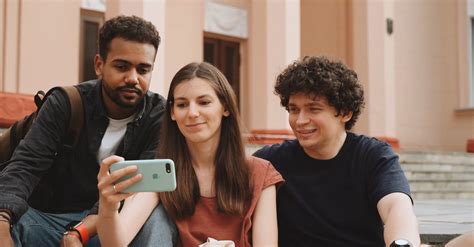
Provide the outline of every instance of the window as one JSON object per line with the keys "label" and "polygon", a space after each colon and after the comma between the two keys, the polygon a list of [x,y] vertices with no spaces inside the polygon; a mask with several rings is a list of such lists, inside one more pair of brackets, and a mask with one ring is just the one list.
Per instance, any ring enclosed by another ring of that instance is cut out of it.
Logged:
{"label": "window", "polygon": [[89,80],[96,79],[96,76],[94,66],[94,57],[97,52],[97,42],[99,30],[102,25],[104,21],[104,13],[102,12],[91,10],[81,9],[81,26],[80,59],[79,63],[80,65],[79,73],[80,73],[79,77],[80,81],[85,81]]}

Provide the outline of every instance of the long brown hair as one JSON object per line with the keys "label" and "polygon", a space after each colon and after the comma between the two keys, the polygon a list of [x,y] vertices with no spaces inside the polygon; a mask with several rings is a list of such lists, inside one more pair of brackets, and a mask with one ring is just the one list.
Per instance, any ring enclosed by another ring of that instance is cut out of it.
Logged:
{"label": "long brown hair", "polygon": [[222,118],[220,139],[215,158],[216,169],[215,176],[215,186],[218,210],[223,213],[231,215],[242,215],[251,197],[251,193],[249,181],[249,169],[246,164],[245,153],[242,138],[240,120],[234,91],[223,74],[212,65],[205,63],[190,63],[179,70],[174,77],[171,82],[167,100],[166,114],[163,120],[160,136],[160,144],[158,150],[159,157],[174,159],[176,167],[177,183],[177,189],[172,192],[160,193],[160,199],[170,215],[176,218],[190,217],[194,212],[196,203],[200,198],[200,191],[197,177],[192,165],[190,153],[183,135],[180,131],[176,122],[171,119],[171,113],[174,102],[174,91],[177,85],[195,78],[200,78],[208,82],[215,91],[217,96],[224,108],[229,112],[229,116]]}

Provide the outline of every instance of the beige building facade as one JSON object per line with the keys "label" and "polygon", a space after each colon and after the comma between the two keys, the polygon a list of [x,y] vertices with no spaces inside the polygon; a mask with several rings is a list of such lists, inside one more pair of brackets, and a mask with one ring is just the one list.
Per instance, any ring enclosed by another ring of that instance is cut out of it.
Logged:
{"label": "beige building facade", "polygon": [[401,150],[465,151],[468,139],[474,139],[474,94],[473,71],[474,3],[469,0],[82,0],[0,0],[0,92],[29,94],[58,85],[71,85],[82,81],[91,61],[84,55],[88,50],[87,39],[95,29],[93,25],[119,14],[141,16],[153,22],[159,29],[162,39],[155,64],[151,90],[166,96],[170,81],[176,71],[189,62],[215,59],[225,66],[239,94],[240,108],[245,127],[249,132],[256,130],[271,133],[289,129],[286,113],[273,93],[274,81],[279,72],[297,58],[307,55],[323,55],[343,61],[357,72],[365,90],[367,104],[354,132],[372,136],[397,138]]}

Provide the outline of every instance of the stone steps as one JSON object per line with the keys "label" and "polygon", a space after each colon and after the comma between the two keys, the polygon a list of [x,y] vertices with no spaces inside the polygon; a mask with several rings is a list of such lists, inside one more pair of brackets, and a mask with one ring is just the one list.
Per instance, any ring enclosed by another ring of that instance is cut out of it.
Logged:
{"label": "stone steps", "polygon": [[445,164],[437,163],[439,164],[431,163],[401,163],[403,170],[406,172],[412,171],[417,172],[474,172],[474,162],[472,165],[466,164]]}
{"label": "stone steps", "polygon": [[474,192],[474,181],[440,181],[436,180],[420,181],[414,180],[416,181],[410,181],[410,187],[413,191],[434,190],[442,192],[455,191],[470,191]]}
{"label": "stone steps", "polygon": [[439,181],[474,181],[474,172],[461,172],[463,171],[456,172],[450,171],[452,172],[438,171],[408,171],[404,169],[405,174],[409,181],[430,181],[434,180]]}
{"label": "stone steps", "polygon": [[435,200],[444,199],[456,200],[459,199],[473,199],[474,197],[474,192],[470,191],[455,191],[453,190],[449,191],[427,190],[425,191],[412,191],[411,195],[412,197],[415,201],[420,200],[430,200],[437,199]]}
{"label": "stone steps", "polygon": [[399,154],[400,158],[400,163],[409,181],[413,199],[474,199],[474,155],[466,153],[421,152],[408,152]]}
{"label": "stone steps", "polygon": [[447,164],[452,164],[463,165],[461,164],[470,165],[474,165],[474,154],[469,153],[455,152],[403,152],[399,154],[401,163],[424,163]]}

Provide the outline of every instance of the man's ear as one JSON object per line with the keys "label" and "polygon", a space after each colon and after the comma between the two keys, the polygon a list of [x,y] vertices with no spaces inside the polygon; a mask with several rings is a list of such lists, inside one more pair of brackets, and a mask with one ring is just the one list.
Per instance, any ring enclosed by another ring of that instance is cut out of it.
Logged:
{"label": "man's ear", "polygon": [[94,58],[94,65],[96,76],[101,79],[103,67],[105,63],[105,62],[99,54],[96,54]]}
{"label": "man's ear", "polygon": [[342,121],[345,123],[349,121],[352,117],[353,113],[351,112],[347,112],[349,113],[345,113],[342,118]]}

